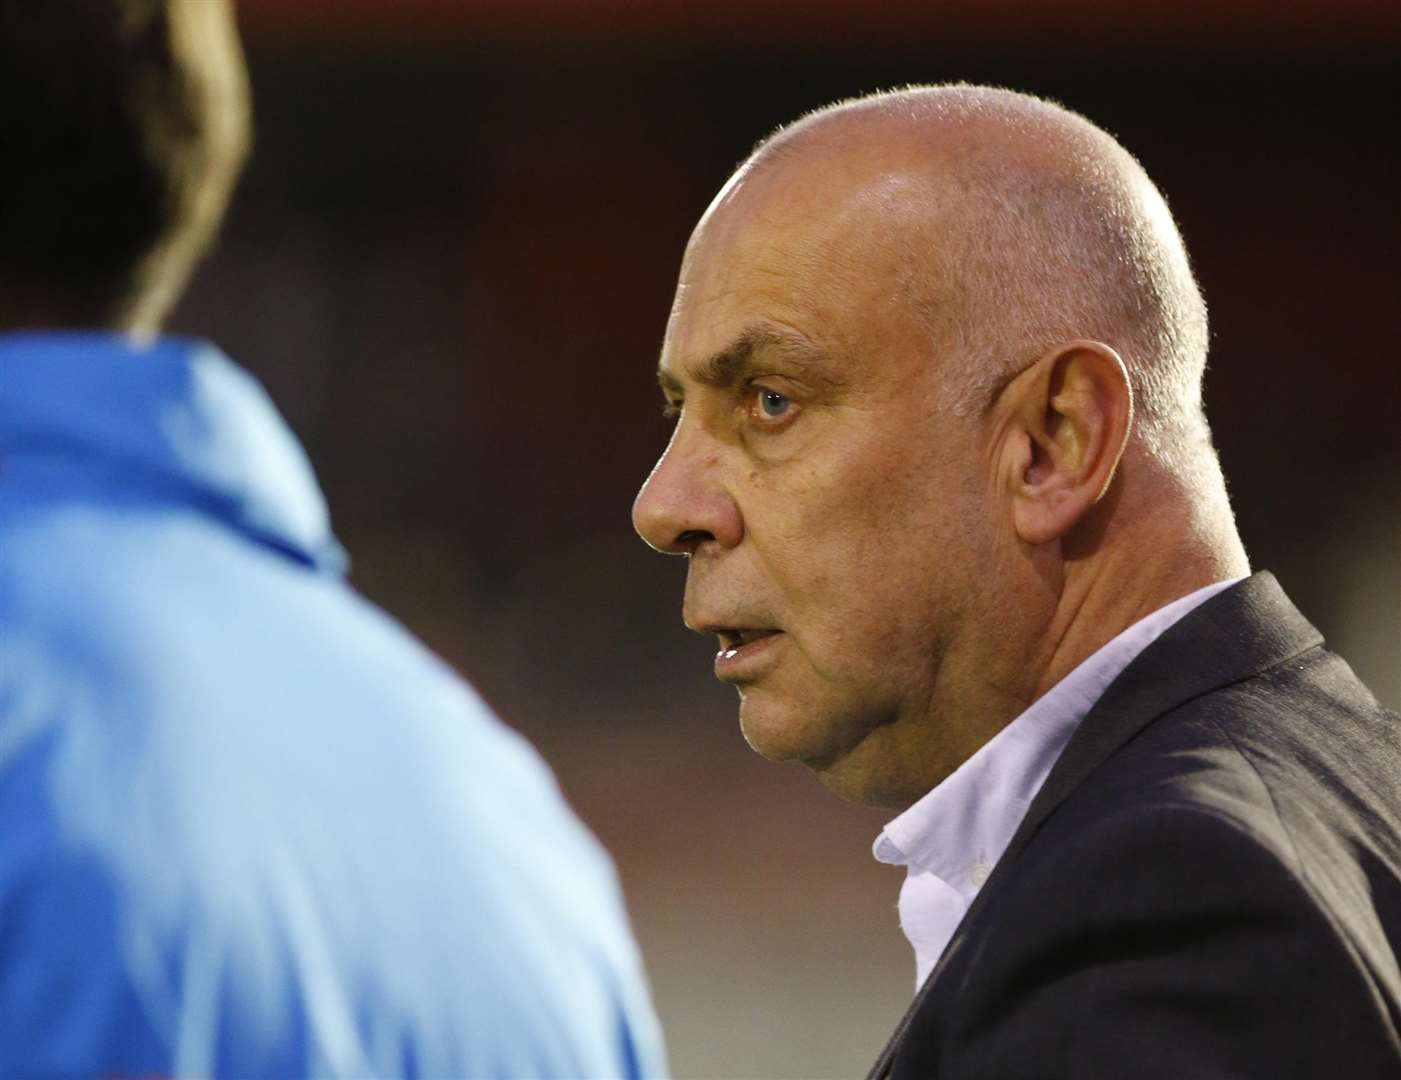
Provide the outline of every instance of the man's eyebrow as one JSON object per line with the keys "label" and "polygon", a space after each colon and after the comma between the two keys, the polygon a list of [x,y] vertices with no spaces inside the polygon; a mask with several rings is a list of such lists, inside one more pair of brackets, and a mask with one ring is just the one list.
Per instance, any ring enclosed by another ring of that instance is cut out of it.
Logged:
{"label": "man's eyebrow", "polygon": [[[839,386],[842,382],[826,352],[799,335],[768,324],[755,324],[747,327],[729,344],[700,363],[693,373],[694,380],[702,385],[717,388],[727,388],[757,371],[756,357],[762,353],[777,353],[804,370],[804,374],[814,381],[827,387]],[[673,396],[682,396],[682,382],[675,374],[663,367],[658,368],[658,380],[665,392]]]}

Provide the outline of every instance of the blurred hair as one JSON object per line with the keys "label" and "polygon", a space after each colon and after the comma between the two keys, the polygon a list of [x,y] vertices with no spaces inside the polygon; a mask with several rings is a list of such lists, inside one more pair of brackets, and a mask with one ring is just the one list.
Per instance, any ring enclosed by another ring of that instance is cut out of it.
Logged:
{"label": "blurred hair", "polygon": [[[990,87],[952,85],[911,88],[840,102],[816,111],[761,143],[756,153],[786,155],[807,129],[826,117],[868,110],[929,126],[929,152],[940,179],[928,194],[936,210],[902,240],[908,248],[904,290],[950,363],[947,406],[960,415],[983,410],[1013,376],[1047,350],[1075,339],[1095,339],[1114,347],[1125,361],[1135,399],[1135,439],[1168,470],[1190,481],[1217,469],[1202,408],[1201,388],[1208,347],[1207,313],[1178,230],[1163,198],[1137,161],[1110,136],[1076,113],[1031,95]],[[1016,136],[1014,140],[958,142],[949,150],[951,130],[990,128]]]}
{"label": "blurred hair", "polygon": [[156,329],[214,234],[247,151],[249,128],[246,75],[229,4],[217,0],[0,0],[0,127],[9,150],[0,177],[0,325],[50,324],[107,326],[142,332]]}

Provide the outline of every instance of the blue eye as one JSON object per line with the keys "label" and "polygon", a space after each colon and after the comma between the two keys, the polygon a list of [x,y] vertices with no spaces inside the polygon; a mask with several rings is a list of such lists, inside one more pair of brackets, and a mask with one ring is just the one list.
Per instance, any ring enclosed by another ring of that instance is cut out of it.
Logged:
{"label": "blue eye", "polygon": [[791,400],[785,395],[776,391],[760,389],[758,396],[758,402],[762,412],[765,417],[777,419],[787,413],[792,404]]}

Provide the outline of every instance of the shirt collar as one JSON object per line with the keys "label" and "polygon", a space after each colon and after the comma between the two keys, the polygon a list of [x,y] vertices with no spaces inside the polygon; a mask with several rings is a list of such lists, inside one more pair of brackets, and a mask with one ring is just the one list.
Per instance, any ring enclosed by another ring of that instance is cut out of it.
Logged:
{"label": "shirt collar", "polygon": [[111,464],[120,465],[120,488],[159,492],[190,500],[264,542],[325,572],[344,573],[346,556],[332,534],[326,504],[304,452],[258,382],[207,343],[169,336],[144,345],[117,334],[90,332],[0,334],[0,440],[6,482],[19,482],[36,461],[74,483],[86,472],[108,481]]}
{"label": "shirt collar", "polygon": [[1241,579],[1237,578],[1211,584],[1164,606],[1122,632],[1077,667],[979,749],[938,786],[886,825],[873,847],[874,858],[885,863],[908,866],[910,873],[931,873],[971,899],[1006,848],[1031,803],[1075,729],[1101,695],[1137,655],[1190,610]]}

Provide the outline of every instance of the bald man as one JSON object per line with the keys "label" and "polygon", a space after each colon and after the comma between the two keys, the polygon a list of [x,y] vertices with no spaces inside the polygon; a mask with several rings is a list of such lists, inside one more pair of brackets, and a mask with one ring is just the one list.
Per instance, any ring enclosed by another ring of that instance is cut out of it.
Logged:
{"label": "bald man", "polygon": [[1072,1077],[1401,1077],[1401,728],[1295,610],[1269,573],[1250,574],[1200,403],[1208,337],[1205,308],[1168,208],[1140,165],[1105,133],[1061,107],[1005,90],[956,86],[912,89],[839,104],[807,117],[764,142],[717,196],[690,238],[658,370],[675,433],[634,505],[634,525],[652,548],[689,558],[683,613],[688,628],[718,638],[715,675],[739,690],[739,721],[750,746],[769,759],[801,761],[840,796],[900,810],[875,843],[876,858],[907,867],[899,918],[916,954],[918,995],[871,1075],[918,1078]]}

